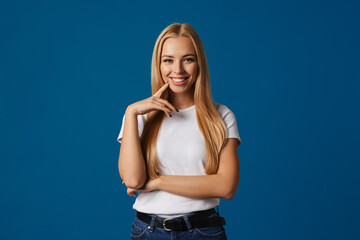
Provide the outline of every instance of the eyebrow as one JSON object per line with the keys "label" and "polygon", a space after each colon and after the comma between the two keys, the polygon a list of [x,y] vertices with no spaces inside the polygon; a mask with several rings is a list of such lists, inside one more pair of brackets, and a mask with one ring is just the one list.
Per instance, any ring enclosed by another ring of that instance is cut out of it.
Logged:
{"label": "eyebrow", "polygon": [[[196,55],[194,54],[187,54],[182,57],[186,57],[191,56],[196,57]],[[169,55],[163,55],[162,58],[166,57],[173,58],[173,56]]]}

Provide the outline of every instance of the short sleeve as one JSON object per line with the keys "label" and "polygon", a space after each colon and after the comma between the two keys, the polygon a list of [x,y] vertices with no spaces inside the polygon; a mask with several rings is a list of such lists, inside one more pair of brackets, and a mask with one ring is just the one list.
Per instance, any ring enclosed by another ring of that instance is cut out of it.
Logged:
{"label": "short sleeve", "polygon": [[[141,136],[144,126],[146,119],[146,115],[139,115],[137,116],[138,124],[138,129],[139,137]],[[119,135],[118,135],[117,140],[120,144],[122,139],[124,128],[125,119],[125,115],[124,113],[122,120],[122,124]]]}
{"label": "short sleeve", "polygon": [[226,125],[228,131],[228,135],[227,138],[235,138],[239,140],[237,147],[239,147],[241,143],[241,139],[238,130],[236,118],[234,114],[229,108],[224,105],[219,104],[218,106],[218,110]]}

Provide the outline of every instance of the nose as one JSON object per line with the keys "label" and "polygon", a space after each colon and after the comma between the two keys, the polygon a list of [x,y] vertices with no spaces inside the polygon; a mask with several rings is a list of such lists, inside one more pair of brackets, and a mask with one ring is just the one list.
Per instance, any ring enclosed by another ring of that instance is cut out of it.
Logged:
{"label": "nose", "polygon": [[176,62],[175,62],[174,66],[173,71],[175,74],[179,74],[183,73],[184,70],[182,61],[178,61]]}

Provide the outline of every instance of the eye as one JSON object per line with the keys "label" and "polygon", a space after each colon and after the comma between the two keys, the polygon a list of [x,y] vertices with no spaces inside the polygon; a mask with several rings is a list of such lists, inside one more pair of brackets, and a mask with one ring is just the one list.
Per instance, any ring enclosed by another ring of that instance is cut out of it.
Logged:
{"label": "eye", "polygon": [[170,59],[164,59],[163,62],[168,63],[170,63],[174,60]]}
{"label": "eye", "polygon": [[193,62],[195,60],[192,58],[185,58],[184,61],[187,62]]}

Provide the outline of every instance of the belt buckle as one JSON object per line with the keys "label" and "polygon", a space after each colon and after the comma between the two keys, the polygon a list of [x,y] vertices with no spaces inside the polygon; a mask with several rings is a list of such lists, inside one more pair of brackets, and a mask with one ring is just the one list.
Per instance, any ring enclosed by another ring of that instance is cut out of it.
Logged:
{"label": "belt buckle", "polygon": [[168,218],[164,220],[163,223],[163,228],[167,231],[173,231],[173,229],[170,229],[166,227],[166,221],[174,220],[172,218]]}

